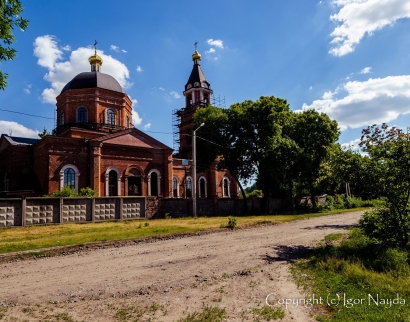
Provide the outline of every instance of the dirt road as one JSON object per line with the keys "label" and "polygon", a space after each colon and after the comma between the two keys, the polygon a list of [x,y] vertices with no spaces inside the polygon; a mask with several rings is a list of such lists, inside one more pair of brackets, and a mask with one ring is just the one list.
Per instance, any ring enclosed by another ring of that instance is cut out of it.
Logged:
{"label": "dirt road", "polygon": [[[255,310],[264,307],[267,295],[273,293],[271,299],[304,298],[293,282],[288,269],[289,265],[301,252],[313,246],[327,234],[341,232],[347,227],[357,224],[361,211],[308,219],[273,226],[266,226],[148,242],[127,246],[81,252],[49,258],[33,259],[0,264],[0,320],[5,321],[100,321],[175,321],[207,306],[225,308],[228,321],[255,321],[258,316]],[[313,321],[310,309],[300,306],[286,309],[284,321]]]}

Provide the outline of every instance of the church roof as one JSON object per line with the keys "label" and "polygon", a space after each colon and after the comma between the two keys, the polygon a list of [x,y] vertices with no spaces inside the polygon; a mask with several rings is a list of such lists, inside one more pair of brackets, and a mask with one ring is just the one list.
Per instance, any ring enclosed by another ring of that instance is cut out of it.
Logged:
{"label": "church roof", "polygon": [[8,142],[12,145],[31,145],[37,142],[40,139],[26,138],[22,137],[18,137],[10,136],[6,134],[2,134]]}
{"label": "church roof", "polygon": [[187,83],[186,85],[190,84],[193,85],[194,85],[195,82],[199,82],[201,85],[203,81],[204,82],[208,83],[204,74],[199,64],[194,64],[194,65]]}
{"label": "church roof", "polygon": [[95,88],[100,88],[122,93],[126,93],[125,92],[120,85],[116,79],[110,75],[99,72],[82,72],[76,76],[68,83],[65,86],[61,92],[62,94],[65,90],[72,89]]}

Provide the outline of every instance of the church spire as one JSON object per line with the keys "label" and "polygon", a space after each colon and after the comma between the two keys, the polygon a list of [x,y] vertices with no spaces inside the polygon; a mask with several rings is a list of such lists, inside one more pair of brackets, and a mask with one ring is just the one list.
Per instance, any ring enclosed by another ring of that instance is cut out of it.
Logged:
{"label": "church spire", "polygon": [[96,49],[96,45],[99,43],[95,40],[94,46],[95,48],[95,54],[89,57],[89,61],[91,66],[91,72],[100,72],[101,68],[101,66],[103,63],[103,61],[101,57],[97,55]]}

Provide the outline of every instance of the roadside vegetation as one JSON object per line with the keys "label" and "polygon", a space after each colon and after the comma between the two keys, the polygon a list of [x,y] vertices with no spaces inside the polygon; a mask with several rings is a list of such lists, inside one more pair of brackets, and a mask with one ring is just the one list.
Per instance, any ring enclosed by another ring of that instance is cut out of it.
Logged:
{"label": "roadside vegetation", "polygon": [[318,321],[391,321],[399,322],[409,321],[410,311],[410,270],[409,261],[410,257],[408,251],[386,245],[376,239],[367,237],[358,227],[350,231],[350,236],[339,234],[328,235],[320,246],[311,252],[303,259],[294,264],[292,268],[293,274],[298,284],[305,288],[305,299],[311,299],[314,293],[315,299],[322,299],[322,304],[314,304],[311,311],[318,315]]}
{"label": "roadside vegetation", "polygon": [[[71,224],[38,226],[16,227],[0,229],[0,254],[61,246],[78,245],[84,246],[88,243],[95,243],[124,240],[134,240],[143,238],[167,236],[175,234],[185,234],[224,229],[228,228],[233,229],[243,228],[255,225],[268,224],[277,224],[312,217],[324,216],[351,210],[335,210],[316,213],[296,213],[296,212],[262,216],[230,217],[203,217],[191,218],[193,217],[161,219],[148,221],[140,220],[113,222],[107,222],[80,224]],[[356,210],[363,210],[361,207]]]}

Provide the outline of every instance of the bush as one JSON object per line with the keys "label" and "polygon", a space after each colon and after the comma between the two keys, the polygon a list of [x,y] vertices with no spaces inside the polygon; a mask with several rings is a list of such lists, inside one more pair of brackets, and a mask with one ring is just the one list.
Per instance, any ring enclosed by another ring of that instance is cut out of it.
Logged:
{"label": "bush", "polygon": [[96,196],[96,191],[88,187],[80,189],[80,193],[76,193],[75,189],[71,188],[67,185],[61,190],[55,191],[48,195],[45,195],[45,197],[56,197],[60,198],[69,197],[79,197],[77,196],[84,197],[92,197]]}
{"label": "bush", "polygon": [[234,217],[233,216],[229,216],[228,219],[228,221],[227,228],[234,229],[237,224],[237,219]]}
{"label": "bush", "polygon": [[91,187],[85,187],[87,188],[82,188],[80,191],[79,196],[90,197],[95,197],[96,195],[96,191],[90,188]]}

